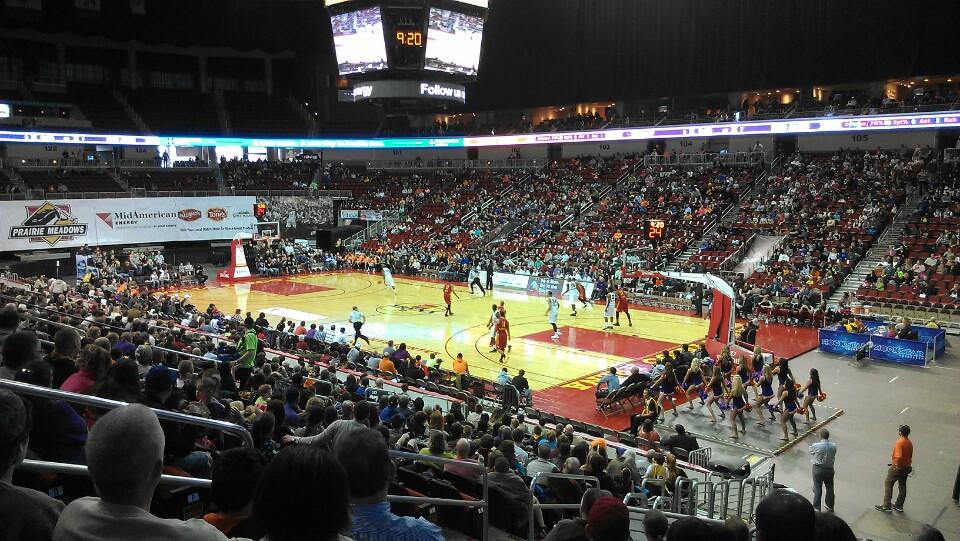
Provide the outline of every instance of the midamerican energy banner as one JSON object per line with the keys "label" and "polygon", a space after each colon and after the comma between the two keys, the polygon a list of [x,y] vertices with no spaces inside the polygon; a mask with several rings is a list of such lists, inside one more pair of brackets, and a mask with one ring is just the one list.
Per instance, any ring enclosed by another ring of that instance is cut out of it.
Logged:
{"label": "midamerican energy banner", "polygon": [[226,197],[141,198],[131,199],[49,200],[0,202],[0,251],[17,251],[72,247],[160,242],[193,241],[232,239],[238,232],[252,233],[256,222],[253,212],[255,196],[232,196]]}

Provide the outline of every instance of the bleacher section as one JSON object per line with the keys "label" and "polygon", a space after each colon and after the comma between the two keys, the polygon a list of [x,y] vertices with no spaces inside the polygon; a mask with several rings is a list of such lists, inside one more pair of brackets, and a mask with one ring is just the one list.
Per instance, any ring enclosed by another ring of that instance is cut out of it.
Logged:
{"label": "bleacher section", "polygon": [[149,128],[156,133],[189,134],[205,135],[222,133],[212,95],[188,91],[144,88],[133,91],[125,89],[121,91]]}
{"label": "bleacher section", "polygon": [[262,94],[231,92],[225,92],[224,97],[230,119],[232,130],[235,135],[257,136],[261,134],[302,136],[308,132],[308,126],[296,111],[281,97]]}
{"label": "bleacher section", "polygon": [[32,189],[42,190],[47,193],[66,192],[124,192],[123,188],[115,182],[108,172],[101,169],[72,167],[61,169],[45,168],[41,169],[29,168],[21,169],[20,174],[27,186]]}

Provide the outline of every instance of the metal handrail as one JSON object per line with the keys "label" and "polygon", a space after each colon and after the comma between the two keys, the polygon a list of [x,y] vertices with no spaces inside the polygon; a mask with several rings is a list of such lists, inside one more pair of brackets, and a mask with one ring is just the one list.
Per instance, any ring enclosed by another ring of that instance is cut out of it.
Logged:
{"label": "metal handrail", "polygon": [[543,504],[535,501],[534,496],[534,488],[541,478],[546,479],[550,478],[557,479],[580,480],[588,482],[593,482],[599,488],[599,479],[595,476],[557,473],[553,472],[537,472],[532,479],[529,488],[530,495],[529,506],[528,529],[528,541],[535,541],[535,511],[546,509],[580,509],[581,503],[561,504],[563,503],[547,504]]}
{"label": "metal handrail", "polygon": [[389,455],[394,458],[445,465],[449,464],[476,469],[481,472],[482,496],[481,500],[457,500],[438,498],[399,496],[388,495],[386,500],[391,501],[415,503],[427,503],[437,505],[443,505],[480,508],[482,517],[482,539],[488,539],[489,517],[489,495],[488,490],[489,486],[487,468],[479,462],[472,462],[394,450],[390,450]]}
{"label": "metal handrail", "polygon": [[[0,388],[6,388],[16,393],[45,398],[62,400],[66,402],[97,408],[111,410],[130,405],[126,402],[119,401],[43,387],[15,381],[0,379]],[[245,446],[253,448],[253,441],[251,435],[244,427],[231,423],[165,410],[150,408],[159,419],[183,423],[224,432],[235,435],[241,439]]]}
{"label": "metal handrail", "polygon": [[[85,465],[53,462],[27,459],[17,466],[17,469],[45,473],[52,473],[90,477],[89,468]],[[160,480],[160,484],[167,484],[177,486],[181,486],[210,489],[213,482],[209,479],[162,474]]]}

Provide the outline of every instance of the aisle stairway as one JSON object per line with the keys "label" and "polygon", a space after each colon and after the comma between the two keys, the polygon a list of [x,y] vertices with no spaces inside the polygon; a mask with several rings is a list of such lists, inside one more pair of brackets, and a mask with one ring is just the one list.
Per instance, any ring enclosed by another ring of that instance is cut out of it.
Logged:
{"label": "aisle stairway", "polygon": [[877,242],[870,248],[865,256],[844,281],[827,300],[828,306],[835,308],[846,291],[853,297],[868,274],[884,259],[887,249],[898,242],[903,230],[918,208],[919,198],[916,191],[909,196],[892,223],[881,235]]}

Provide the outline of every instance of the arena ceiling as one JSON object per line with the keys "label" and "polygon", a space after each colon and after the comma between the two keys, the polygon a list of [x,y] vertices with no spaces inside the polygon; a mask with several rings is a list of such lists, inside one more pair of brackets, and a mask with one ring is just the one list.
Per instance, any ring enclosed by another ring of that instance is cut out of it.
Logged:
{"label": "arena ceiling", "polygon": [[[614,99],[693,95],[751,89],[863,82],[922,75],[960,72],[960,43],[955,34],[960,18],[960,1],[822,0],[491,0],[479,77],[468,106],[479,109]],[[146,16],[132,15],[128,1],[103,2],[99,17],[82,16],[62,3],[45,0],[42,15],[37,21],[19,21],[7,16],[0,17],[0,27],[30,27],[44,32],[104,36],[114,40],[185,46],[225,46],[244,51],[294,51],[304,60],[321,63],[323,71],[335,75],[329,24],[321,0],[147,0]]]}

